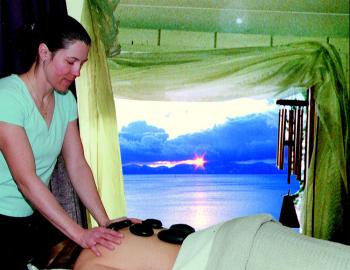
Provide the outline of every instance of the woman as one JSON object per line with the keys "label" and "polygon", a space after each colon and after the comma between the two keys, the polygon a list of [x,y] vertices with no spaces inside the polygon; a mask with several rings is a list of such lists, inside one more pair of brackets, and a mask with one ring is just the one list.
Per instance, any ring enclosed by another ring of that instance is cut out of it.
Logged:
{"label": "woman", "polygon": [[[97,191],[91,171],[85,159],[77,125],[77,110],[75,100],[68,88],[71,84],[80,74],[80,70],[88,58],[88,53],[91,42],[90,37],[80,23],[68,16],[52,21],[47,21],[39,28],[31,27],[32,34],[31,40],[27,40],[24,45],[28,46],[29,41],[33,42],[34,54],[25,54],[31,61],[31,65],[28,71],[20,75],[12,75],[0,80],[0,222],[2,245],[0,252],[2,263],[12,267],[8,269],[26,269],[27,262],[35,252],[32,246],[40,246],[40,240],[47,240],[50,236],[42,236],[40,230],[37,235],[33,235],[36,227],[36,218],[33,214],[36,210],[61,232],[84,248],[89,248],[97,257],[101,254],[96,244],[112,250],[115,245],[121,243],[122,234],[104,227],[112,222],[107,215]],[[100,227],[89,229],[84,229],[71,219],[59,204],[47,186],[58,156],[61,151],[73,186],[82,201],[98,223]],[[139,222],[135,218],[132,222]]]}

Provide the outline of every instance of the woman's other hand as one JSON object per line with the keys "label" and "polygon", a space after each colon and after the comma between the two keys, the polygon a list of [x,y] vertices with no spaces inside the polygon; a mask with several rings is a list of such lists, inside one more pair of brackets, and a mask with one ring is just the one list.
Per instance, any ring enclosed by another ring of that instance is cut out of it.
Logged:
{"label": "woman's other hand", "polygon": [[119,217],[121,218],[117,218],[109,221],[109,223],[105,226],[107,226],[113,223],[122,221],[126,220],[130,220],[133,224],[142,223],[142,220],[137,218]]}

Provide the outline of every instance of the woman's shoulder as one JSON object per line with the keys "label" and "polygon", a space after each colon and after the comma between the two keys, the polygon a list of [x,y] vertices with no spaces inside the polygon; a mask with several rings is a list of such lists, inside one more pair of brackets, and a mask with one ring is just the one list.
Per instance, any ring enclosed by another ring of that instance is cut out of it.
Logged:
{"label": "woman's shoulder", "polygon": [[0,79],[0,94],[11,94],[11,96],[22,95],[24,94],[25,87],[24,83],[20,78],[18,75],[13,74],[6,77]]}
{"label": "woman's shoulder", "polygon": [[24,124],[25,118],[31,110],[30,102],[29,104],[28,99],[28,93],[26,87],[24,83],[18,75],[13,75],[0,79],[0,121],[4,121],[10,123],[23,126]]}

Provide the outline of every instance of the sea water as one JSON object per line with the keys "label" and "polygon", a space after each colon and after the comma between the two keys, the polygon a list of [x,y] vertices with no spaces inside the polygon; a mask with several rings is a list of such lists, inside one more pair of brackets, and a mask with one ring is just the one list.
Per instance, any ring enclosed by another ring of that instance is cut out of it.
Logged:
{"label": "sea water", "polygon": [[278,175],[246,174],[239,175],[229,174],[180,174],[174,175],[165,174],[161,175],[124,175],[125,190],[128,213],[128,217],[137,217],[142,219],[153,218],[160,219],[165,227],[178,223],[186,223],[198,230],[220,222],[224,221],[237,217],[261,213],[269,213],[278,220],[282,203],[283,196],[287,194],[289,190],[293,193],[299,190],[299,185],[296,180],[292,181],[290,185],[287,184],[287,176],[279,174]]}

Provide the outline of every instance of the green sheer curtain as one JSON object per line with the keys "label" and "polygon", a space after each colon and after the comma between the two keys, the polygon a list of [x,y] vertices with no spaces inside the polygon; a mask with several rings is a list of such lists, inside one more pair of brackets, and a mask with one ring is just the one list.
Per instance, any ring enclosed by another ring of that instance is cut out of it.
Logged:
{"label": "green sheer curtain", "polygon": [[[80,131],[85,155],[94,175],[97,187],[107,212],[110,218],[114,218],[126,215],[126,208],[124,190],[124,184],[121,164],[115,108],[109,73],[106,58],[106,50],[101,36],[99,24],[97,20],[98,15],[97,8],[89,0],[85,0],[83,8],[81,22],[89,33],[92,39],[92,45],[89,54],[89,60],[84,66],[81,72],[81,76],[77,79],[76,83],[78,103]],[[97,223],[88,215],[90,227]]]}
{"label": "green sheer curtain", "polygon": [[272,97],[280,97],[286,95],[289,89],[295,87],[309,88],[314,86],[314,96],[316,105],[317,125],[315,136],[316,145],[313,152],[307,180],[307,184],[303,199],[303,232],[308,235],[341,242],[350,243],[349,180],[349,159],[348,155],[349,143],[349,99],[346,81],[340,59],[333,45],[313,42],[304,42],[275,47],[248,48],[234,49],[220,49],[200,51],[165,52],[123,52],[119,55],[108,60],[114,94],[120,98],[145,100],[182,101],[219,101],[249,96]]}
{"label": "green sheer curtain", "polygon": [[91,11],[93,19],[93,23],[95,28],[95,33],[102,42],[107,56],[112,56],[120,53],[120,46],[117,39],[118,31],[119,21],[115,15],[115,11],[120,0],[89,0],[89,4]]}

